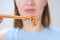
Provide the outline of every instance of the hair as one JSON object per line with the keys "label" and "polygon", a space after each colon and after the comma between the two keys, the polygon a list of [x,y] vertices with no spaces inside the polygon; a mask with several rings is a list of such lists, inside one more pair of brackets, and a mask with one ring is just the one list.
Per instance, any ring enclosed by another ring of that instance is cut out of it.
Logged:
{"label": "hair", "polygon": [[[50,23],[50,15],[49,10],[48,3],[47,3],[44,9],[41,21],[41,23],[43,26],[44,27],[49,27]],[[14,19],[14,27],[16,28],[19,27],[17,28],[22,28],[23,27],[23,23],[21,19]],[[15,15],[21,16],[20,15],[18,11],[18,9],[14,0],[15,10]]]}

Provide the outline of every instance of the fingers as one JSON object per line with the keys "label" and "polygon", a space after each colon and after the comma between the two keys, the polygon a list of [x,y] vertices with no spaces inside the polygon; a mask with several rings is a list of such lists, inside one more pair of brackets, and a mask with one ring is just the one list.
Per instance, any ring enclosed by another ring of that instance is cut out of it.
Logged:
{"label": "fingers", "polygon": [[4,18],[0,18],[0,23],[2,23],[3,19]]}

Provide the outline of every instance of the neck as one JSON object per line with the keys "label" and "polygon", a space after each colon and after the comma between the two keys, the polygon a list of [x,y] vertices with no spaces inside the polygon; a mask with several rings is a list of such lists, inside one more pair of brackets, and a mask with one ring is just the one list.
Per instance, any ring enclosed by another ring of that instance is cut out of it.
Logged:
{"label": "neck", "polygon": [[23,30],[27,32],[37,32],[41,31],[44,27],[41,25],[41,21],[39,19],[36,26],[32,26],[31,22],[28,20],[27,20],[23,22],[24,26],[23,25]]}

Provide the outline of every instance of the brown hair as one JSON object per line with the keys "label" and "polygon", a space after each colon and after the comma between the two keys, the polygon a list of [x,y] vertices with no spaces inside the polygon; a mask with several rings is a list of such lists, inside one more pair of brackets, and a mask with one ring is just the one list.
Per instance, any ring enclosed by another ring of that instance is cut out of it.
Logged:
{"label": "brown hair", "polygon": [[[45,7],[43,12],[41,24],[45,27],[49,27],[50,21],[50,16],[49,12],[48,3],[47,4]],[[23,27],[23,23],[21,19],[15,19],[14,22],[14,27],[16,28],[17,27],[22,28]],[[14,1],[15,9],[15,15],[19,15],[20,17],[19,11],[18,13],[18,9],[15,2]]]}

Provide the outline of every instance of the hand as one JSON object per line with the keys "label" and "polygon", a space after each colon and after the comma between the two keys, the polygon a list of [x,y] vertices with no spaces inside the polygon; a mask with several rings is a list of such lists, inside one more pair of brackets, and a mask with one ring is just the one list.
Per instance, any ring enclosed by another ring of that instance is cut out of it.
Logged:
{"label": "hand", "polygon": [[0,23],[2,23],[3,19],[4,18],[0,18]]}

